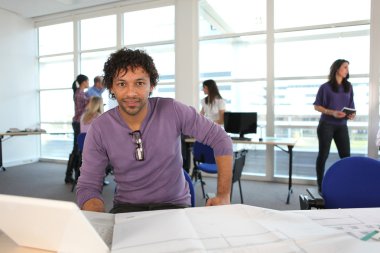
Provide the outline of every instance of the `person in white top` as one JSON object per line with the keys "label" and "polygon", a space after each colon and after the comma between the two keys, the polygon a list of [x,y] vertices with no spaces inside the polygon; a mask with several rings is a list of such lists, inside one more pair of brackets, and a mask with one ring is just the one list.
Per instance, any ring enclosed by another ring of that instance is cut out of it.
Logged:
{"label": "person in white top", "polygon": [[203,81],[203,90],[204,92],[207,96],[201,100],[201,102],[202,108],[200,113],[211,120],[218,124],[223,125],[224,121],[225,103],[225,102],[220,94],[217,86],[215,81],[211,79]]}

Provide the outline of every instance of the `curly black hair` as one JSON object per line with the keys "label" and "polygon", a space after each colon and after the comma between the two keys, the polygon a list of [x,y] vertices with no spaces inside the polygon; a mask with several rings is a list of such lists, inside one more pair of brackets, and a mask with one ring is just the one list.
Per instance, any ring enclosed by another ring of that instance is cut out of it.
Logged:
{"label": "curly black hair", "polygon": [[129,67],[133,72],[136,68],[141,67],[149,74],[151,86],[154,87],[157,85],[159,79],[159,75],[156,68],[152,58],[144,51],[138,49],[134,50],[126,48],[123,48],[111,54],[107,61],[105,62],[103,72],[104,70],[104,83],[107,89],[111,91],[113,80],[119,73],[121,71],[128,71]]}

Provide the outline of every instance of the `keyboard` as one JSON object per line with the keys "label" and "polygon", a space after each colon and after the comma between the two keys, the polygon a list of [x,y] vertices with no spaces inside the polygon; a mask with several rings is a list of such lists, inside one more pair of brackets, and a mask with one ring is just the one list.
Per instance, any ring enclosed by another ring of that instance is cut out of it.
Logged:
{"label": "keyboard", "polygon": [[247,138],[243,137],[244,138],[238,137],[231,137],[232,140],[240,140],[251,141],[251,138]]}

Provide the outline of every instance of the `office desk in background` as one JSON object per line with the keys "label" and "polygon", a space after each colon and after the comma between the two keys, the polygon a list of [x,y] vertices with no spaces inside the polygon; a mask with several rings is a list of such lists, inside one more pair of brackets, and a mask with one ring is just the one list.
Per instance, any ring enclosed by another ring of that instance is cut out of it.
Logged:
{"label": "office desk in background", "polygon": [[[292,187],[292,176],[293,154],[293,149],[297,142],[297,139],[291,138],[266,137],[261,140],[257,139],[245,140],[240,140],[232,139],[232,143],[235,145],[263,145],[274,146],[285,152],[289,155],[289,160],[288,169],[289,173],[288,178],[288,193],[286,201],[286,204],[289,204],[290,196],[293,192]],[[186,157],[191,157],[191,146],[196,140],[192,138],[188,138],[184,140],[187,145],[186,151],[187,153]],[[184,167],[190,168],[190,162],[188,158],[187,164]],[[285,150],[284,146],[287,148]],[[245,148],[248,149],[250,148]]]}
{"label": "office desk in background", "polygon": [[19,136],[37,135],[40,135],[46,133],[45,131],[19,131],[17,132],[12,132],[0,133],[0,170],[1,170],[5,171],[6,169],[3,165],[2,149],[2,145],[3,139],[4,137],[8,136],[9,138]]}
{"label": "office desk in background", "polygon": [[[112,246],[111,252],[119,253],[124,252],[221,252],[300,252],[319,253],[323,252],[366,253],[379,252],[380,241],[371,240],[363,241],[354,236],[352,230],[354,225],[360,224],[369,226],[365,232],[369,232],[376,226],[380,224],[380,208],[319,210],[285,211],[280,211],[239,204],[231,205],[155,211],[118,214],[112,219],[108,219],[110,214],[90,212],[83,212],[95,228],[107,226],[113,227]],[[9,250],[5,252],[46,252],[19,247],[0,232],[0,249]],[[347,224],[347,230],[332,227],[331,224]],[[10,251],[20,249],[25,251]]]}

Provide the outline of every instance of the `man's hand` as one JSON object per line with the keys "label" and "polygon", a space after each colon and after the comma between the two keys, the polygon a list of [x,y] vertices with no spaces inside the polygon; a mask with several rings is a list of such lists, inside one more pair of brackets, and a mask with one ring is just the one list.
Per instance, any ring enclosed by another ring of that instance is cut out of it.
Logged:
{"label": "man's hand", "polygon": [[208,199],[206,203],[206,206],[213,206],[222,205],[226,205],[230,204],[230,196],[228,195],[224,195],[222,196],[218,196],[211,198]]}

